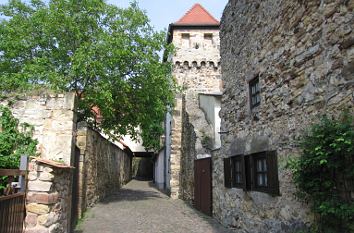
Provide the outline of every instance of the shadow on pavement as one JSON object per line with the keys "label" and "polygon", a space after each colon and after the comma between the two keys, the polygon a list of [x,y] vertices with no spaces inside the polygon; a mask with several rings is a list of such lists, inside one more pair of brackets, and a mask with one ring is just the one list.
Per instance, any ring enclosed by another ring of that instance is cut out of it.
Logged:
{"label": "shadow on pavement", "polygon": [[125,190],[120,190],[119,193],[114,194],[106,198],[99,203],[108,204],[111,202],[125,201],[129,201],[146,200],[156,198],[161,198],[161,195],[157,193],[155,192],[157,191],[143,191],[139,190],[123,189]]}
{"label": "shadow on pavement", "polygon": [[160,198],[169,198],[162,193],[154,186],[152,181],[145,182],[148,180],[139,179],[135,179],[133,180],[142,181],[146,181],[141,183],[145,184],[149,184],[144,188],[140,188],[139,186],[128,187],[130,186],[125,186],[115,193],[105,198],[104,200],[100,201],[100,203],[104,204],[108,204],[112,202],[127,201],[133,201],[144,200]]}

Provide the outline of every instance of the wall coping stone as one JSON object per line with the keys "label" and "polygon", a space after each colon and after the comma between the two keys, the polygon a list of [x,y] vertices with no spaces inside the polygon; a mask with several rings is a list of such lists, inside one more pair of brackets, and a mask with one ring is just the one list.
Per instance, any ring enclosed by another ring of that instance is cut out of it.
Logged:
{"label": "wall coping stone", "polygon": [[35,160],[36,162],[45,164],[56,168],[65,169],[73,169],[76,167],[71,166],[58,162],[51,160],[38,157],[35,157],[31,156],[30,158]]}

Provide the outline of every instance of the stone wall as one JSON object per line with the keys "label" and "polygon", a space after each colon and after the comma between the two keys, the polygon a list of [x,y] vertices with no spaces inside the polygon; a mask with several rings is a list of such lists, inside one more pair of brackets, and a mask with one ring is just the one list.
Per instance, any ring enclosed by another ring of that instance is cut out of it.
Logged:
{"label": "stone wall", "polygon": [[[186,201],[190,204],[193,204],[194,196],[194,161],[196,158],[196,148],[195,150],[196,142],[196,136],[193,125],[189,122],[189,118],[187,113],[185,110],[185,106],[182,106],[184,110],[182,114],[183,119],[182,132],[183,137],[182,137],[181,160],[181,183],[180,198]],[[185,105],[185,100],[184,103]]]}
{"label": "stone wall", "polygon": [[128,148],[120,147],[118,146],[123,146],[117,142],[113,142],[109,140],[96,131],[87,127],[85,123],[79,123],[77,131],[77,145],[80,150],[79,153],[79,164],[80,170],[78,179],[79,185],[79,210],[78,208],[79,217],[82,217],[83,212],[89,207],[92,207],[96,202],[117,191],[121,187],[131,180],[131,173],[132,155]]}
{"label": "stone wall", "polygon": [[[173,67],[173,75],[177,83],[183,90],[182,94],[177,96],[172,117],[171,152],[170,160],[171,166],[171,198],[182,198],[188,201],[192,201],[193,195],[193,184],[194,160],[198,154],[205,154],[209,150],[202,146],[202,141],[203,137],[214,138],[214,128],[207,120],[204,112],[200,109],[199,102],[199,94],[221,93],[221,82],[219,60],[219,40],[218,29],[202,28],[198,29],[194,28],[186,29],[175,29],[173,32],[173,43],[176,48],[176,54],[172,57]],[[193,145],[186,145],[189,136],[193,133],[185,130],[190,126],[194,126],[195,142]],[[182,36],[188,34],[190,38],[187,40]],[[208,40],[204,35],[209,34]],[[189,121],[185,121],[188,117]]]}
{"label": "stone wall", "polygon": [[44,94],[33,96],[22,96],[15,98],[9,98],[3,101],[0,101],[0,104],[9,105],[14,116],[21,122],[25,122],[33,126],[34,126],[34,138],[38,140],[37,152],[44,158],[58,160],[62,160],[67,164],[71,164],[72,157],[74,156],[74,138],[73,133],[76,128],[76,114],[74,110],[76,106],[75,93],[68,93],[66,94]]}
{"label": "stone wall", "polygon": [[71,200],[72,196],[71,191],[72,185],[71,180],[73,168],[60,163],[44,159],[39,158],[35,159],[32,159],[29,165],[28,186],[26,209],[27,211],[25,222],[25,233],[64,233],[71,232]]}
{"label": "stone wall", "polygon": [[[296,140],[300,134],[310,123],[318,120],[318,116],[325,113],[337,114],[343,109],[348,108],[353,111],[354,60],[353,1],[342,1],[310,0],[306,1],[264,0],[247,1],[241,0],[230,0],[225,9],[221,25],[221,62],[223,73],[222,77],[225,87],[220,115],[222,119],[221,131],[228,133],[222,135],[222,149],[214,156],[213,163],[213,202],[214,216],[225,225],[239,229],[239,232],[292,232],[311,222],[312,217],[308,207],[295,198],[295,188],[291,181],[291,172],[284,167],[289,157],[298,154]],[[280,196],[273,197],[263,192],[245,192],[241,189],[235,188],[228,189],[224,187],[224,179],[223,158],[239,154],[248,154],[276,149],[278,158],[278,174],[280,186]],[[260,78],[261,102],[259,106],[251,109],[249,101],[249,81],[256,77]]]}

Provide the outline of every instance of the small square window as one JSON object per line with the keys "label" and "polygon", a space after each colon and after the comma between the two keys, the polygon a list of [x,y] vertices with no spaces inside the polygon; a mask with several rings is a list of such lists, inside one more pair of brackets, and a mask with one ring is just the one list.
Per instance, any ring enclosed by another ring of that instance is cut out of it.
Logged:
{"label": "small square window", "polygon": [[260,90],[259,77],[256,77],[256,78],[250,81],[249,84],[250,102],[251,109],[259,105],[260,105],[261,98],[260,97]]}
{"label": "small square window", "polygon": [[207,40],[212,40],[213,38],[213,34],[211,33],[205,33],[204,35],[204,39]]}
{"label": "small square window", "polygon": [[182,47],[189,48],[190,46],[190,34],[188,33],[182,33],[181,38],[182,36]]}
{"label": "small square window", "polygon": [[190,34],[188,33],[182,33],[182,39],[184,39],[189,40],[190,36]]}

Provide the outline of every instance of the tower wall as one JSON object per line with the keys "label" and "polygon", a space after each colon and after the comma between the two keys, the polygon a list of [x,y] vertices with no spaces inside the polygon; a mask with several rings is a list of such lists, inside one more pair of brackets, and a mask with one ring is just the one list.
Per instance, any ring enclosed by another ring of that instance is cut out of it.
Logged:
{"label": "tower wall", "polygon": [[199,94],[217,94],[221,92],[221,80],[219,46],[219,31],[216,29],[175,29],[173,32],[173,38],[172,42],[175,47],[176,51],[172,58],[173,66],[173,75],[178,85],[182,88],[182,92],[177,95],[174,109],[172,119],[170,166],[171,178],[170,182],[172,198],[180,198],[193,203],[194,195],[194,161],[198,155],[210,154],[208,146],[202,143],[207,139],[214,137],[214,129],[212,124],[207,120],[204,112],[200,109],[199,100]]}

